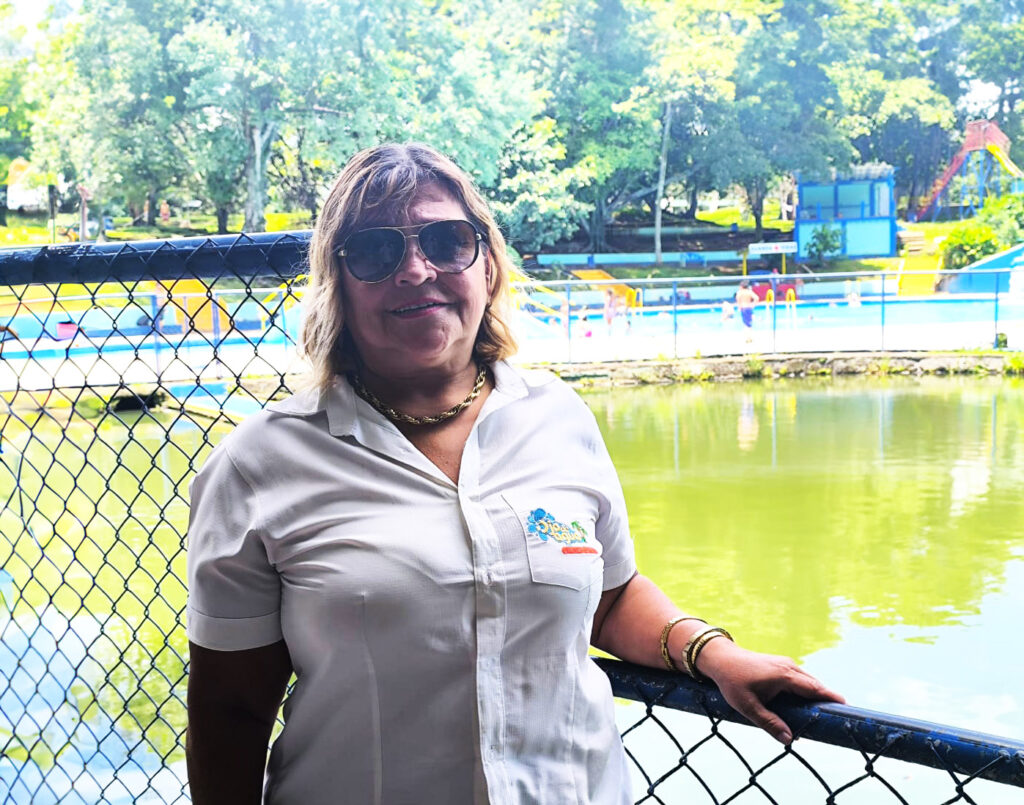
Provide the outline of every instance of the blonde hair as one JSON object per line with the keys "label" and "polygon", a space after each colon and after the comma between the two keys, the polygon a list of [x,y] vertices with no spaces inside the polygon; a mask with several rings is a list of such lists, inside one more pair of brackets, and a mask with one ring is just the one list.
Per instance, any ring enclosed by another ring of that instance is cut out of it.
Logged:
{"label": "blonde hair", "polygon": [[349,235],[366,226],[401,221],[401,216],[425,184],[439,184],[464,208],[469,219],[482,234],[484,257],[488,266],[488,301],[473,351],[476,359],[489,364],[511,356],[517,349],[507,321],[510,299],[510,276],[513,268],[504,239],[487,204],[467,174],[447,157],[423,143],[382,144],[360,151],[350,159],[335,182],[323,206],[312,235],[309,252],[310,280],[304,298],[304,316],[299,336],[299,347],[311,365],[310,384],[322,390],[333,384],[335,377],[355,367],[355,347],[345,327],[342,311],[342,264],[336,253]]}

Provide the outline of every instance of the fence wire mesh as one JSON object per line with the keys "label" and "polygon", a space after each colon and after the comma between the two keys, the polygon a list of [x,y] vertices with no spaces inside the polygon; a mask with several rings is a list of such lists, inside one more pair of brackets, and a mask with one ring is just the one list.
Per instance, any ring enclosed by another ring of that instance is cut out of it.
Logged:
{"label": "fence wire mesh", "polygon": [[[301,367],[295,352],[308,232],[164,242],[26,249],[0,252],[0,501],[0,793],[5,803],[69,803],[188,802],[184,747],[187,646],[183,621],[188,482],[211,448],[243,417],[293,389]],[[912,723],[852,709],[841,715],[791,704],[787,714],[799,735],[811,739],[779,752],[767,737],[728,723],[728,711],[712,692],[652,671],[605,663],[618,695],[643,703],[641,713],[622,707],[625,744],[635,765],[639,802],[995,802],[993,791],[1024,786],[1024,745],[933,726],[923,739]],[[927,800],[909,791],[918,775],[883,765],[888,757],[943,769],[948,782],[944,793],[927,781]],[[864,768],[836,782],[834,755],[818,756],[818,740],[841,745],[841,755]]]}

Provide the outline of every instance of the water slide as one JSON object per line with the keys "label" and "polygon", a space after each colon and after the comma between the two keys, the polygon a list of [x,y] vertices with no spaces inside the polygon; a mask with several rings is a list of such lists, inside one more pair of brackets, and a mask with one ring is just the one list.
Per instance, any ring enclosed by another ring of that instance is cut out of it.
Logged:
{"label": "water slide", "polygon": [[918,208],[917,220],[921,220],[931,212],[935,204],[951,180],[960,170],[970,153],[987,150],[996,159],[1004,170],[1015,178],[1024,178],[1024,172],[1010,160],[1008,152],[1010,140],[1001,130],[996,122],[985,120],[976,120],[967,122],[964,142],[943,173],[934,183],[926,199]]}
{"label": "water slide", "polygon": [[1024,178],[1024,171],[1014,163],[1010,159],[1007,153],[998,145],[990,143],[987,147],[988,150],[1009,174],[1015,178]]}
{"label": "water slide", "polygon": [[[640,295],[637,290],[625,284],[604,285],[601,289],[611,289],[616,296],[624,298],[628,306],[636,306],[640,304]],[[601,280],[614,280],[615,278],[606,271],[599,269],[580,269],[572,271],[573,275],[580,279],[596,281]]]}
{"label": "water slide", "polygon": [[[519,309],[527,302],[546,313],[557,316],[561,315],[561,308],[566,299],[565,295],[541,285],[533,285],[531,294],[512,288],[513,300]],[[514,282],[534,282],[533,278],[523,272],[513,269],[510,279]],[[540,300],[535,294],[540,294]]]}
{"label": "water slide", "polygon": [[917,215],[917,221],[924,219],[931,211],[936,201],[953,177],[958,173],[971,149],[967,148],[965,144],[956,154],[941,176],[935,181],[925,202],[920,205]]}

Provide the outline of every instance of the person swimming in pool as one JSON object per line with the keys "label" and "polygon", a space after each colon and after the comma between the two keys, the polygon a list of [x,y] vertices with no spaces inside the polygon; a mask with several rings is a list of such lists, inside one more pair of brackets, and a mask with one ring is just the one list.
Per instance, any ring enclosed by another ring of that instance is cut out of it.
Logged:
{"label": "person swimming in pool", "polygon": [[[753,325],[753,315],[755,306],[759,300],[757,295],[750,287],[750,283],[748,279],[742,279],[736,295],[736,304],[739,309],[742,322],[745,327],[751,330]],[[751,340],[748,334],[747,342]]]}

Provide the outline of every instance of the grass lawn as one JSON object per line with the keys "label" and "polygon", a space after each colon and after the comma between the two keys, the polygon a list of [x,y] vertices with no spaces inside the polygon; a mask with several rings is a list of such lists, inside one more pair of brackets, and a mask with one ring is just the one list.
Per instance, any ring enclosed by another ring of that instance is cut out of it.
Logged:
{"label": "grass lawn", "polygon": [[[719,208],[715,212],[707,211],[698,211],[696,216],[698,220],[705,221],[727,227],[735,224],[741,229],[753,229],[755,226],[753,217],[743,209],[738,207]],[[792,232],[795,223],[790,220],[779,220],[779,203],[777,199],[767,199],[764,206],[763,228],[785,232]]]}
{"label": "grass lawn", "polygon": [[[216,218],[212,215],[195,214],[187,217],[173,216],[167,224],[158,223],[154,226],[132,225],[130,218],[114,218],[114,229],[107,232],[105,237],[110,241],[134,241],[215,235],[217,230]],[[80,222],[76,213],[59,214],[56,223],[57,233],[55,242],[45,216],[21,215],[15,212],[7,212],[7,227],[0,227],[0,248],[74,242],[75,238],[63,234],[69,229]],[[288,213],[267,212],[267,232],[309,229],[311,225],[307,212]],[[229,216],[228,223],[229,234],[241,232],[243,218],[241,214]]]}

